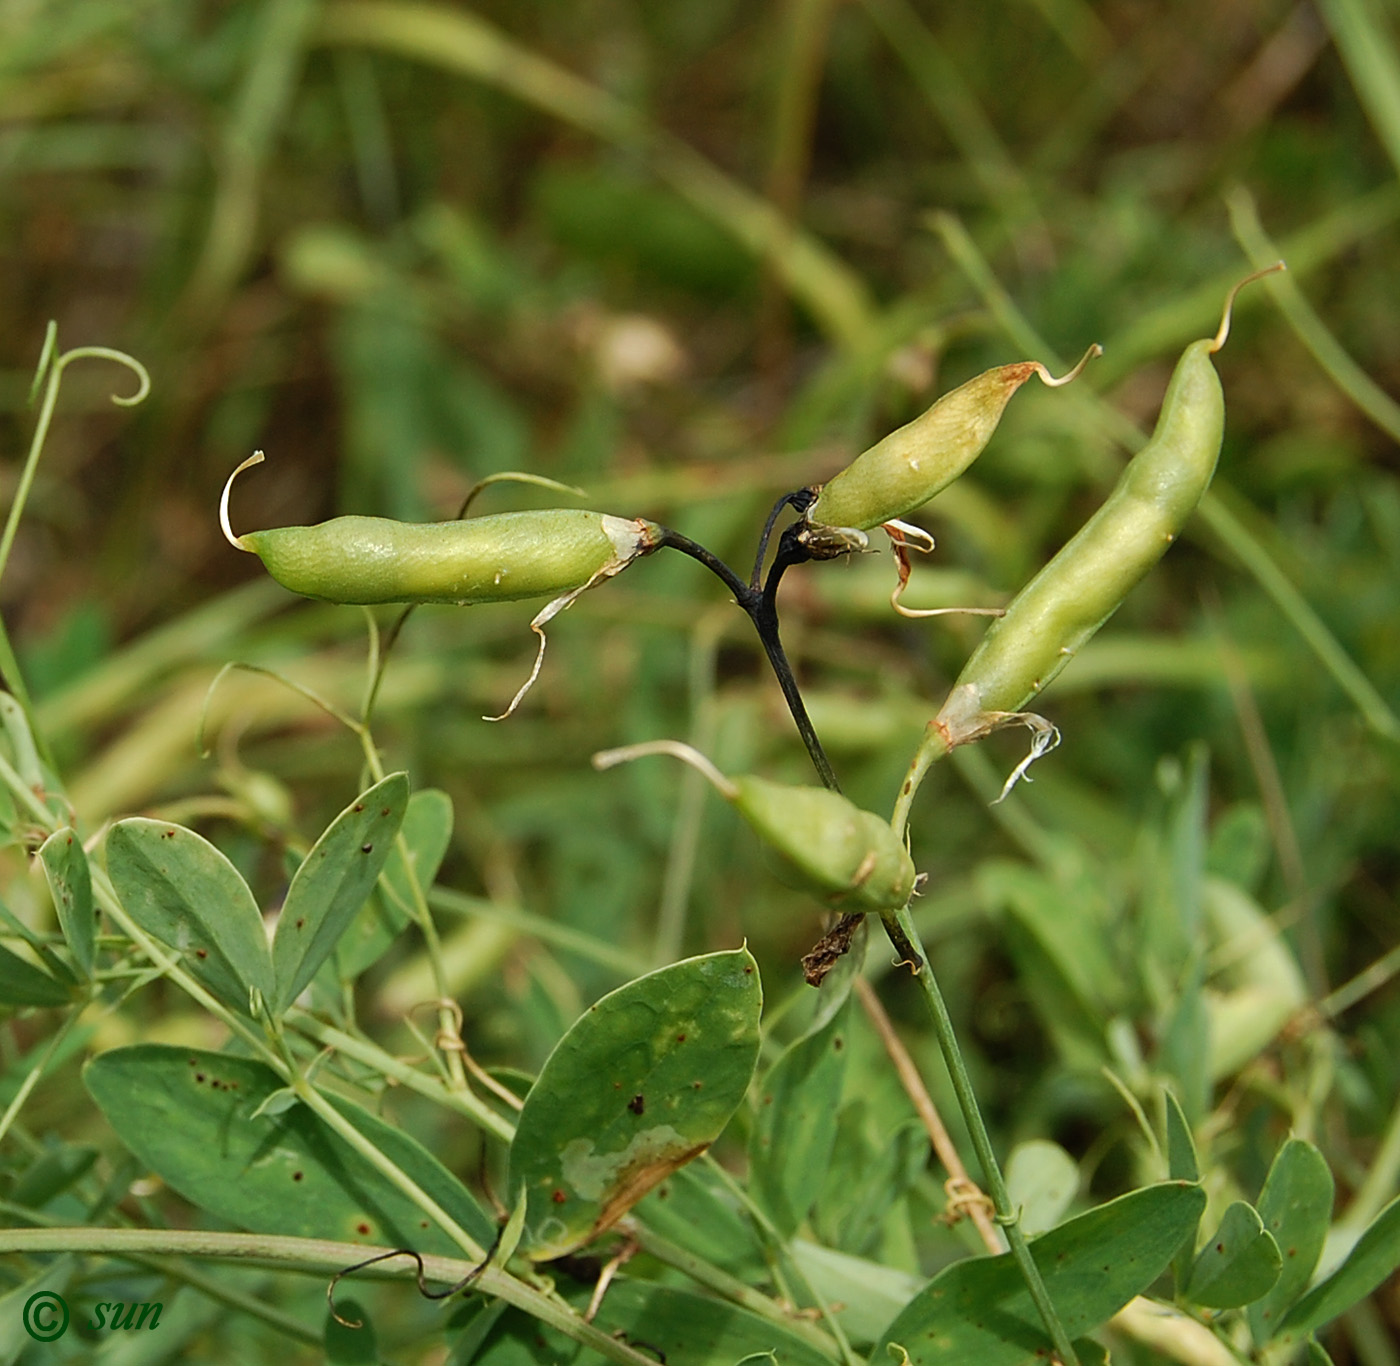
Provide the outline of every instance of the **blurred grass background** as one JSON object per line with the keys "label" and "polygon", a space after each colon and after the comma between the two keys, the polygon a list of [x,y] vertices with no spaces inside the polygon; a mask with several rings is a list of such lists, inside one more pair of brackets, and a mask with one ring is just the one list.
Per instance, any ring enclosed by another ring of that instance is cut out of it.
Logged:
{"label": "blurred grass background", "polygon": [[[913,854],[931,878],[920,910],[998,1122],[1018,1136],[1047,1132],[1096,1165],[1132,1121],[1092,1064],[1114,1059],[1106,1007],[1076,1054],[1036,940],[1010,932],[995,872],[1009,859],[1076,869],[1133,962],[1132,911],[1158,892],[1155,860],[1203,753],[1211,865],[1256,896],[1297,956],[1315,1000],[1377,962],[1374,988],[1338,1004],[1340,1088],[1319,1121],[1344,1184],[1360,1182],[1400,1090],[1400,998],[1388,984],[1396,932],[1400,510],[1394,393],[1400,391],[1400,73],[1389,1],[1117,3],[1041,0],[954,7],[900,0],[594,0],[568,5],[378,3],[374,0],[11,0],[0,9],[0,420],[8,496],[33,424],[24,401],[48,318],[65,345],[119,345],[149,365],[155,391],[134,413],[107,404],[115,371],[74,366],[3,588],[3,608],[86,830],[112,816],[157,808],[199,825],[276,893],[279,843],[308,838],[354,794],[361,755],[354,738],[269,681],[236,674],[214,698],[215,757],[197,756],[195,729],[209,679],[230,658],[277,667],[352,707],[364,684],[364,621],[358,610],[295,602],[220,538],[214,509],[228,470],[257,446],[270,460],[238,486],[236,528],[312,521],[343,512],[440,519],[483,474],[521,468],[587,487],[592,508],[667,522],[743,568],[773,497],[826,475],[963,378],[1026,354],[1027,332],[1070,359],[1097,339],[1107,352],[1069,391],[1024,390],[980,463],[921,516],[940,546],[914,573],[913,604],[1004,601],[1075,530],[1115,478],[1135,427],[1149,427],[1179,347],[1214,330],[1226,285],[1281,251],[1291,276],[1246,292],[1220,365],[1230,414],[1215,503],[1044,699],[1066,740],[1004,808],[987,805],[1022,741],[999,737],[933,776],[914,816]],[[796,958],[820,932],[815,908],[775,884],[729,813],[662,760],[599,776],[586,763],[596,748],[661,736],[690,737],[727,769],[808,782],[807,764],[743,617],[693,562],[658,555],[584,600],[555,625],[541,681],[516,718],[490,727],[533,658],[529,605],[419,611],[389,668],[378,729],[392,764],[452,793],[458,816],[443,905],[472,1047],[484,1060],[534,1067],[582,1005],[646,965],[749,938],[775,1003],[801,991]],[[914,742],[985,625],[975,617],[905,623],[887,610],[894,570],[886,555],[793,571],[784,586],[787,643],[849,794],[887,811]],[[1268,1154],[1289,1109],[1268,1088],[1295,1080],[1286,1046],[1228,1098],[1227,1118]],[[389,1021],[428,991],[409,943],[370,980],[362,1008]],[[1150,994],[1119,1007],[1151,1063],[1166,1044]],[[1290,617],[1241,558],[1239,532],[1308,607]],[[508,485],[487,494],[488,510],[545,505],[556,496]],[[1322,331],[1311,351],[1278,305]],[[1324,665],[1308,630],[1359,671]]]}

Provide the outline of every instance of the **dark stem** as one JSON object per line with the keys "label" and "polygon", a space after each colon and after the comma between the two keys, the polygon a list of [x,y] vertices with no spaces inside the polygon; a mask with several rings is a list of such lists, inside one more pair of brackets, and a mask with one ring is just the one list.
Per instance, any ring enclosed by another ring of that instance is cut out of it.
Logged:
{"label": "dark stem", "polygon": [[812,557],[798,539],[799,526],[793,524],[784,531],[761,594],[750,610],[750,614],[802,738],[823,785],[830,790],[840,792],[839,783],[812,724],[780,639],[776,597],[781,578],[790,566],[808,561]]}
{"label": "dark stem", "polygon": [[[669,528],[663,528],[658,545],[677,549],[702,563],[726,584],[738,604],[752,620],[800,735],[824,787],[839,792],[839,784],[806,710],[794,675],[781,644],[776,607],[776,592],[783,573],[790,565],[805,562],[810,556],[797,540],[796,527],[789,527],[783,534],[776,557],[761,591],[743,583],[731,568],[706,548]],[[784,497],[769,520],[788,502],[801,508],[804,495],[810,500],[810,491],[803,490]]]}
{"label": "dark stem", "polygon": [[729,587],[739,605],[752,616],[751,599],[757,596],[726,563],[700,544],[671,529],[662,527],[657,546],[673,548],[695,559],[707,567]]}
{"label": "dark stem", "polygon": [[811,488],[805,488],[784,495],[776,501],[769,513],[760,538],[749,586],[755,594],[759,592],[763,566],[771,536],[779,516],[785,507],[792,506],[799,512],[805,512],[816,496]]}

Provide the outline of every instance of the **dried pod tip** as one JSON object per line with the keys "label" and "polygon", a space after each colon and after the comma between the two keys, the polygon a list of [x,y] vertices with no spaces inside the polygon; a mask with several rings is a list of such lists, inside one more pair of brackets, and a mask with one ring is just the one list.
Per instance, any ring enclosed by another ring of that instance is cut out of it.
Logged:
{"label": "dried pod tip", "polygon": [[219,516],[221,528],[226,538],[233,547],[247,553],[256,553],[233,534],[229,521],[228,508],[231,487],[238,475],[250,467],[264,462],[266,457],[262,450],[257,450],[233,471],[226,482],[221,495]]}
{"label": "dried pod tip", "polygon": [[1233,304],[1238,293],[1247,285],[1267,275],[1287,270],[1286,264],[1282,259],[1269,266],[1256,271],[1237,282],[1230,290],[1225,301],[1219,328],[1209,348],[1212,354],[1218,352],[1223,346],[1229,334]]}
{"label": "dried pod tip", "polygon": [[597,752],[592,757],[592,764],[596,769],[603,770],[643,757],[659,754],[666,754],[680,759],[698,771],[729,801],[734,801],[739,795],[739,788],[729,779],[702,753],[690,746],[675,740],[659,739],[628,746]]}
{"label": "dried pod tip", "polygon": [[1103,348],[1098,342],[1091,344],[1079,361],[1069,372],[1058,378],[1051,375],[1047,368],[1038,362],[1034,363],[1035,372],[1044,384],[1050,387],[1058,387],[1068,384],[1078,377],[1090,360],[1103,355]]}

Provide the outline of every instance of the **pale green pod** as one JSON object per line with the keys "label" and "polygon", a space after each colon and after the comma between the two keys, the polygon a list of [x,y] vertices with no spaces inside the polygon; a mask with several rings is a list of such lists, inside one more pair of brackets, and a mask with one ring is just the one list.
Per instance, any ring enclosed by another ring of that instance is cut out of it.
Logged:
{"label": "pale green pod", "polygon": [[648,755],[669,754],[695,767],[742,816],[774,856],[780,876],[791,885],[814,895],[836,910],[880,913],[904,907],[912,894],[918,877],[906,846],[887,821],[858,807],[841,794],[821,788],[781,784],[751,775],[727,778],[702,753],[678,741],[656,740],[594,754],[593,766],[604,769]]}
{"label": "pale green pod", "polygon": [[1039,362],[1027,361],[992,368],[944,395],[919,417],[882,439],[819,489],[817,498],[806,514],[809,524],[868,530],[903,517],[925,503],[959,477],[981,453],[990,440],[1012,395],[1034,374],[1051,386],[1068,383],[1100,348],[1094,346],[1069,375],[1054,380]]}
{"label": "pale green pod", "polygon": [[498,514],[462,521],[415,524],[368,516],[345,516],[314,525],[270,529],[241,535],[236,544],[260,557],[273,578],[295,593],[340,604],[500,602],[564,594],[617,571],[654,546],[660,531],[652,523],[581,510],[556,509]]}
{"label": "pale green pod", "polygon": [[820,788],[779,784],[749,774],[732,779],[734,807],[776,857],[783,880],[818,897],[834,909],[849,912],[881,912],[904,907],[912,894],[917,874],[905,844],[885,819],[859,808],[842,795]]}
{"label": "pale green pod", "polygon": [[1063,549],[1021,590],[969,659],[935,722],[953,745],[987,732],[989,717],[1021,712],[1087,642],[1170,545],[1210,484],[1221,445],[1224,420],[1223,392],[1210,357],[1224,338],[1199,340],[1187,347],[1173,373],[1152,438],[1129,464],[1109,498]]}

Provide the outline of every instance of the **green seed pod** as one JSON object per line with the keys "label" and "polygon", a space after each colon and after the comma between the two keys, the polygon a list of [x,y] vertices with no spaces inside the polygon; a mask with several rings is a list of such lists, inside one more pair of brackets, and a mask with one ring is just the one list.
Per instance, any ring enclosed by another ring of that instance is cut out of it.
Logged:
{"label": "green seed pod", "polygon": [[868,530],[902,517],[922,505],[960,476],[981,453],[993,434],[1011,397],[1034,374],[1051,387],[1070,382],[1100,349],[1096,344],[1067,376],[1055,380],[1040,362],[1020,362],[991,369],[942,396],[921,416],[882,439],[824,485],[806,515],[810,524]]}
{"label": "green seed pod", "polygon": [[904,906],[912,894],[917,874],[905,844],[882,817],[860,809],[840,794],[822,788],[779,784],[749,774],[731,780],[737,791],[732,804],[774,855],[777,874],[791,886],[812,893],[834,909],[846,912],[881,912]]}
{"label": "green seed pod", "polygon": [[341,604],[500,602],[564,594],[615,573],[655,546],[660,531],[650,523],[581,510],[558,509],[500,514],[462,521],[415,524],[368,516],[345,516],[315,525],[275,528],[234,537],[227,522],[227,486],[220,514],[227,537],[237,547],[259,556],[274,579],[294,593]]}
{"label": "green seed pod", "polygon": [[917,874],[905,844],[884,819],[861,809],[840,794],[819,788],[779,784],[755,776],[725,777],[703,755],[680,742],[661,740],[595,754],[593,764],[600,769],[649,754],[667,753],[683,759],[704,774],[752,828],[774,856],[783,880],[841,911],[878,913],[905,906],[913,892]]}
{"label": "green seed pod", "polygon": [[238,537],[240,546],[258,555],[273,578],[295,593],[340,604],[502,602],[562,593],[579,587],[610,569],[619,570],[647,548],[648,524],[581,510],[556,509],[491,515],[466,521],[413,524],[366,516],[345,516],[312,526],[275,528]]}
{"label": "green seed pod", "polygon": [[1223,392],[1211,358],[1225,341],[1236,286],[1228,298],[1218,335],[1188,345],[1172,375],[1152,437],[1128,465],[1108,499],[1063,549],[1021,590],[969,659],[935,722],[951,746],[975,739],[1011,719],[1028,720],[1021,712],[1087,642],[1170,545],[1211,482],[1221,444],[1224,420]]}
{"label": "green seed pod", "polygon": [[233,547],[259,556],[274,579],[291,591],[338,604],[435,603],[462,605],[552,596],[529,624],[540,640],[533,670],[504,713],[486,720],[501,720],[513,713],[540,673],[547,642],[543,627],[593,585],[619,573],[635,559],[659,547],[664,530],[653,523],[580,510],[560,509],[514,513],[440,523],[414,524],[373,517],[345,516],[315,525],[270,529],[235,537],[227,515],[230,491],[237,474],[266,458],[260,450],[233,471],[221,496],[220,524]]}

